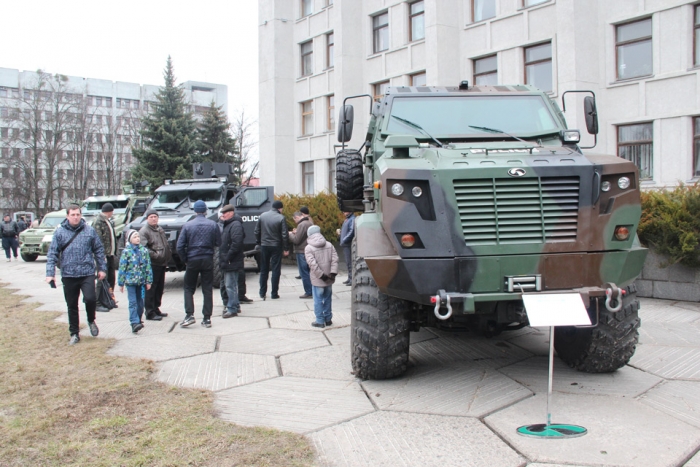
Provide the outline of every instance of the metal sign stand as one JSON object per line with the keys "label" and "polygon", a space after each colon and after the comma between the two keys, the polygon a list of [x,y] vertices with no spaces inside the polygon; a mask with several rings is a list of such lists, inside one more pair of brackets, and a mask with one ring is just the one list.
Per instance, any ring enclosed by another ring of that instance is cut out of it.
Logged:
{"label": "metal sign stand", "polygon": [[[517,433],[523,436],[544,439],[563,439],[579,437],[587,434],[587,429],[578,425],[551,423],[551,403],[553,387],[554,347],[554,335],[556,325],[591,325],[590,320],[579,294],[574,294],[540,295],[535,300],[532,295],[523,295],[523,299],[531,326],[549,325],[550,330],[549,341],[549,360],[548,383],[546,423],[525,425],[516,429]],[[574,306],[572,309],[562,305]],[[585,315],[581,315],[581,306]],[[578,296],[578,302],[573,298]]]}

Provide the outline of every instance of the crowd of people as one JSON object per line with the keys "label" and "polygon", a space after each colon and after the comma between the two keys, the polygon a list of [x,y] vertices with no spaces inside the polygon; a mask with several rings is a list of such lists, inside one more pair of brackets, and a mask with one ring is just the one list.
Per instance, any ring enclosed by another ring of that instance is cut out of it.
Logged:
{"label": "crowd of people", "polygon": [[[110,311],[97,304],[99,281],[107,280],[111,293],[117,284],[121,293],[126,292],[128,298],[129,323],[134,334],[144,328],[144,319],[158,321],[168,315],[160,310],[164,289],[166,269],[172,255],[164,230],[158,225],[159,215],[155,210],[145,211],[146,224],[139,230],[125,232],[125,246],[117,264],[117,238],[111,220],[114,208],[107,202],[92,227],[82,219],[79,205],[69,205],[65,219],[55,233],[47,255],[46,282],[55,288],[56,268],[60,268],[69,321],[70,345],[80,342],[78,302],[81,292],[91,336],[97,336],[96,311]],[[223,307],[222,317],[226,319],[239,316],[242,304],[254,302],[245,295],[244,245],[245,235],[242,218],[237,216],[233,205],[226,205],[220,210],[218,223],[206,217],[207,205],[201,200],[194,203],[195,218],[184,224],[177,241],[176,252],[186,265],[184,277],[184,319],[179,323],[182,328],[196,323],[194,297],[199,283],[203,299],[201,326],[212,327],[214,271],[216,262],[221,275],[220,290]],[[266,301],[270,279],[270,299],[278,299],[282,260],[293,248],[304,293],[300,299],[313,299],[315,319],[310,326],[321,328],[332,325],[332,287],[338,272],[338,256],[332,244],[325,238],[305,207],[292,214],[296,227],[290,233],[283,213],[283,203],[277,199],[270,210],[260,215],[254,231],[256,247],[260,257],[259,297]],[[354,235],[354,215],[348,212],[341,228],[337,230],[348,268],[348,280],[342,284],[351,285],[352,276],[349,246]],[[7,217],[1,226],[5,248],[5,232],[16,232],[19,227]]]}

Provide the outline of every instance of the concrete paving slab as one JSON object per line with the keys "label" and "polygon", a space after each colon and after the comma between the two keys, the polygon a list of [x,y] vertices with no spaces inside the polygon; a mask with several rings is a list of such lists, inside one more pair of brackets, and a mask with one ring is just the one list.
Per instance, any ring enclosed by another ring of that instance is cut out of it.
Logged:
{"label": "concrete paving slab", "polygon": [[278,356],[329,345],[328,341],[322,332],[281,329],[265,329],[232,336],[222,336],[219,346],[220,351],[229,352],[248,353]]}
{"label": "concrete paving slab", "polygon": [[[572,394],[611,395],[625,397],[635,397],[642,394],[660,383],[663,379],[631,367],[626,366],[612,373],[604,373],[592,374],[581,372],[571,368],[559,359],[555,357],[553,376],[553,391]],[[534,357],[500,369],[499,371],[537,394],[546,393],[548,388],[549,359],[544,357]]]}
{"label": "concrete paving slab", "polygon": [[410,332],[410,345],[417,344],[429,340],[436,339],[438,336],[428,328],[422,328],[417,332]]}
{"label": "concrete paving slab", "polygon": [[564,440],[547,440],[524,437],[517,434],[516,430],[519,426],[546,422],[546,393],[525,400],[487,417],[484,421],[511,446],[534,462],[548,463],[614,466],[621,467],[676,467],[700,446],[700,430],[631,399],[608,396],[574,395],[557,393],[552,399],[552,422],[574,424],[587,428],[588,432],[585,436]]}
{"label": "concrete paving slab", "polygon": [[352,369],[349,346],[339,345],[334,345],[295,353],[279,357],[283,376],[292,376],[350,381],[356,380]]}
{"label": "concrete paving slab", "polygon": [[267,356],[221,352],[216,352],[163,362],[158,365],[158,371],[155,376],[156,380],[177,386],[217,391],[252,383],[280,376],[274,356]]}
{"label": "concrete paving slab", "polygon": [[641,402],[664,412],[676,418],[694,426],[700,428],[700,382],[678,381],[668,381],[654,388],[639,398]]}
{"label": "concrete paving slab", "polygon": [[643,345],[649,344],[654,345],[680,347],[678,346],[700,347],[700,339],[697,337],[700,336],[700,323],[696,322],[686,323],[671,323],[664,322],[660,323],[646,323],[646,326],[641,326],[639,330],[640,337],[639,342]]}
{"label": "concrete paving slab", "polygon": [[501,338],[505,339],[509,342],[538,356],[549,356],[549,328],[534,328],[528,327],[529,332],[523,333],[519,335],[512,337],[508,334],[503,334]]}
{"label": "concrete paving slab", "polygon": [[108,321],[100,320],[99,317],[95,319],[100,331],[99,338],[113,338],[119,340],[126,339],[130,339],[161,334],[166,334],[170,332],[175,323],[163,321],[144,321],[144,328],[135,335],[132,331],[131,325],[127,317],[116,321]]}
{"label": "concrete paving slab", "polygon": [[676,379],[700,381],[700,347],[674,347],[650,345],[638,345],[635,354],[630,361],[629,365],[654,374],[667,379]]}
{"label": "concrete paving slab", "polygon": [[344,327],[340,328],[335,326],[333,327],[324,329],[324,333],[332,345],[342,345],[350,347],[351,337],[351,327]]}
{"label": "concrete paving slab", "polygon": [[212,328],[206,328],[201,326],[202,317],[196,317],[196,324],[183,328],[179,326],[179,322],[173,329],[172,332],[177,335],[211,335],[220,336],[238,334],[269,328],[269,324],[267,318],[253,317],[249,317],[240,315],[234,318],[223,319],[219,314],[211,317]]}
{"label": "concrete paving slab", "polygon": [[480,337],[467,333],[461,333],[454,335],[444,336],[439,339],[425,341],[411,346],[409,355],[410,363],[416,367],[423,366],[429,367],[438,366],[447,366],[457,364],[464,364],[469,366],[476,365],[483,367],[496,368],[509,365],[532,356],[530,352],[505,341]]}
{"label": "concrete paving slab", "polygon": [[428,367],[424,366],[410,371],[402,377],[390,380],[374,381],[363,381],[362,385],[378,408],[382,410],[462,416],[480,417],[524,399],[532,396],[532,392],[495,370],[479,367]]}
{"label": "concrete paving slab", "polygon": [[265,302],[258,298],[255,298],[253,303],[241,306],[241,312],[243,316],[252,317],[263,317],[268,318],[276,316],[299,312],[303,312],[311,310],[306,305],[305,301],[288,299],[272,300],[268,298]]}
{"label": "concrete paving slab", "polygon": [[516,467],[523,466],[525,460],[476,419],[392,412],[376,412],[314,433],[309,436],[317,450],[321,464],[330,467],[351,467],[362,466],[385,467]]}
{"label": "concrete paving slab", "polygon": [[[275,316],[269,318],[270,323],[270,327],[274,328],[287,329],[311,330],[322,331],[325,329],[312,327],[311,323],[315,321],[315,316],[314,312],[310,310]],[[334,328],[350,325],[350,312],[345,310],[341,311],[333,310],[333,315],[332,319]]]}
{"label": "concrete paving slab", "polygon": [[144,358],[150,359],[156,361],[163,361],[173,359],[182,358],[215,351],[217,336],[174,336],[169,333],[150,336],[138,336],[134,339],[125,339],[117,341],[113,347],[108,351],[108,354],[127,357]]}
{"label": "concrete paving slab", "polygon": [[700,452],[696,454],[682,467],[700,467]]}
{"label": "concrete paving slab", "polygon": [[221,418],[246,426],[263,426],[300,433],[307,433],[375,411],[373,407],[358,383],[342,381],[302,378],[284,376],[219,392],[215,396],[215,407]]}
{"label": "concrete paving slab", "polygon": [[696,310],[690,310],[674,306],[669,306],[669,302],[664,300],[644,299],[639,313],[642,320],[642,327],[650,323],[689,323],[700,320],[700,313]]}

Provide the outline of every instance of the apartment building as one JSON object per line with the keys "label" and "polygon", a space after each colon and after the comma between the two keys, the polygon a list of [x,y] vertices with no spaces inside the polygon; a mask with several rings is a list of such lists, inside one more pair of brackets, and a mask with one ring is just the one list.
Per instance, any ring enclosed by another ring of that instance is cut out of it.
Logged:
{"label": "apartment building", "polygon": [[[275,185],[278,192],[311,193],[334,189],[335,117],[345,97],[363,94],[380,97],[388,86],[456,86],[462,79],[478,85],[528,83],[547,91],[560,105],[565,90],[592,90],[597,96],[600,126],[596,147],[589,152],[615,154],[633,161],[639,167],[643,187],[656,188],[697,181],[700,169],[700,2],[671,0],[417,0],[259,0],[260,183]],[[356,122],[352,148],[361,145],[370,109],[368,100],[353,100]],[[582,113],[575,97],[568,95],[566,116],[570,127],[585,130]],[[594,140],[584,133],[583,145],[591,145]]]}

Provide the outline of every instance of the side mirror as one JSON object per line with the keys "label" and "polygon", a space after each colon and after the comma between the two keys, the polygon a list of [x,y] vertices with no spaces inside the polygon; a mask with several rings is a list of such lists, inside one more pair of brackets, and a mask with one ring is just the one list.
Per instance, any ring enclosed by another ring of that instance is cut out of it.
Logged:
{"label": "side mirror", "polygon": [[594,97],[589,96],[584,97],[584,107],[585,119],[587,130],[589,134],[597,134],[599,130],[598,123],[597,114],[597,110]]}
{"label": "side mirror", "polygon": [[352,136],[354,117],[354,108],[350,105],[343,105],[340,110],[339,115],[338,121],[337,136],[338,142],[343,143],[350,141]]}

